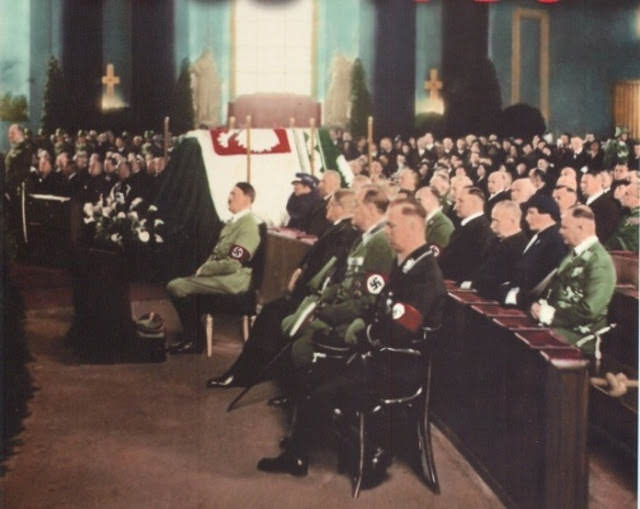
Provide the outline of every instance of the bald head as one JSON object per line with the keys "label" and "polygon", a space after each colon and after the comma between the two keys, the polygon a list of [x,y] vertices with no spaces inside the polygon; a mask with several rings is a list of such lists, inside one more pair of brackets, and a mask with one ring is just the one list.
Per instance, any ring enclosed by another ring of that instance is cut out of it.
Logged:
{"label": "bald head", "polygon": [[535,188],[533,184],[529,178],[521,178],[514,181],[511,186],[511,199],[517,203],[522,204],[529,200],[535,192]]}
{"label": "bald head", "polygon": [[337,171],[333,170],[328,170],[324,172],[324,173],[318,187],[319,190],[322,195],[325,196],[329,195],[340,189],[341,185],[341,179],[340,175]]}
{"label": "bald head", "polygon": [[521,231],[521,216],[522,214],[520,206],[515,202],[511,200],[502,200],[494,205],[491,212],[491,228],[498,238],[503,239],[511,236]]}

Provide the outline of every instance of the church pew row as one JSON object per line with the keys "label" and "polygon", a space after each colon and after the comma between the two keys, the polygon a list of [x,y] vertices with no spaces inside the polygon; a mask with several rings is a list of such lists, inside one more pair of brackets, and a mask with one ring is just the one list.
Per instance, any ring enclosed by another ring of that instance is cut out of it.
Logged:
{"label": "church pew row", "polygon": [[528,507],[586,507],[588,482],[586,449],[588,394],[588,361],[578,349],[562,342],[548,329],[541,328],[522,311],[504,308],[471,292],[458,290],[450,283],[442,335],[433,357],[433,386],[432,407],[436,422],[476,468],[507,506]]}
{"label": "church pew row", "polygon": [[[587,487],[586,452],[587,422],[590,428],[603,431],[615,444],[634,454],[637,441],[637,407],[635,391],[620,398],[612,398],[589,384],[589,374],[603,376],[606,371],[625,372],[630,378],[637,379],[637,370],[618,362],[611,353],[605,353],[602,366],[597,372],[578,349],[561,341],[550,329],[542,328],[521,310],[503,307],[470,291],[458,289],[452,281],[446,281],[449,294],[442,335],[434,357],[434,378],[432,406],[436,422],[463,453],[508,506],[529,507],[586,507]],[[635,306],[635,322],[637,328],[637,296]],[[625,338],[626,343],[637,343],[632,338]]]}

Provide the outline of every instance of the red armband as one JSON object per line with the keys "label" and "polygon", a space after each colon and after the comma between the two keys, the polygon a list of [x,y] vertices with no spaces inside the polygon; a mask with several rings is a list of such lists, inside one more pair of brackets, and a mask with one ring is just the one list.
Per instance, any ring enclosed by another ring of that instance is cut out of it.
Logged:
{"label": "red armband", "polygon": [[230,249],[229,256],[233,259],[237,260],[241,263],[244,264],[251,259],[251,255],[248,250],[241,246],[233,244]]}
{"label": "red armband", "polygon": [[423,314],[414,307],[409,304],[401,303],[398,302],[393,305],[392,310],[392,317],[393,321],[405,329],[414,333],[419,330],[423,322]]}

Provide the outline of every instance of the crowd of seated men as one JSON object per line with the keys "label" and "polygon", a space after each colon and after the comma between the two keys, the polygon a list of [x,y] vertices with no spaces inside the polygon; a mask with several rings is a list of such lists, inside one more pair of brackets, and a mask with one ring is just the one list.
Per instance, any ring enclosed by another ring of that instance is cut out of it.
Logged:
{"label": "crowd of seated men", "polygon": [[28,172],[25,179],[26,193],[65,196],[84,202],[95,202],[101,197],[106,198],[109,194],[122,193],[128,202],[139,197],[145,199],[152,196],[158,183],[158,177],[164,169],[162,137],[148,130],[144,135],[131,136],[126,131],[116,136],[112,131],[101,132],[80,130],[74,137],[60,128],[53,135],[47,136],[41,129],[35,137],[26,129],[23,141],[23,147],[28,163]]}
{"label": "crowd of seated men", "polygon": [[[377,363],[376,352],[385,347],[406,347],[420,334],[421,326],[438,327],[445,297],[443,279],[453,280],[507,306],[518,306],[572,345],[603,326],[615,285],[615,271],[607,250],[638,251],[640,143],[631,143],[628,161],[615,160],[608,168],[597,139],[563,135],[553,144],[536,135],[530,140],[475,136],[437,141],[429,132],[417,139],[383,138],[372,148],[374,158],[370,167],[366,140],[352,141],[348,133],[331,130],[332,139],[348,160],[354,175],[350,189],[342,189],[338,172],[325,171],[321,180],[305,174],[296,175],[287,208],[291,226],[316,235],[319,239],[291,276],[286,294],[264,306],[238,359],[228,371],[207,381],[207,388],[249,386],[263,378],[276,377],[285,394],[272,403],[294,405],[298,413],[281,456],[260,460],[259,470],[305,475],[309,442],[317,411],[350,399],[362,400],[371,397],[372,379],[389,379],[391,386],[414,387],[424,374],[419,366],[408,366],[406,379],[395,379],[387,360]],[[232,214],[210,256],[193,276],[171,281],[167,287],[183,324],[184,334],[170,349],[173,354],[202,353],[204,344],[196,297],[208,293],[238,293],[249,288],[251,260],[259,244],[258,221],[250,212],[257,190],[241,181],[229,191],[229,209]],[[101,136],[78,135],[74,145],[61,134],[53,145],[56,171],[47,165],[53,156],[41,145],[35,186],[44,174],[82,175],[78,193],[104,194],[120,184],[144,193],[144,184],[136,184],[135,175],[157,173],[153,151],[145,153],[140,139],[127,146],[123,137],[114,138],[112,146]],[[352,363],[338,374],[315,369],[318,350],[372,352],[371,364]],[[588,355],[594,354],[595,340],[578,345]],[[100,185],[88,185],[93,177],[100,177]]]}
{"label": "crowd of seated men", "polygon": [[[339,174],[327,170],[321,180],[299,173],[292,183],[294,190],[287,206],[291,214],[290,226],[313,232],[320,237],[291,276],[286,294],[264,306],[239,357],[226,372],[205,382],[208,388],[247,387],[265,378],[276,377],[285,394],[272,400],[273,405],[294,405],[296,416],[280,457],[261,459],[257,468],[266,471],[305,475],[313,425],[326,416],[329,409],[348,400],[364,401],[371,397],[373,378],[388,376],[375,353],[386,347],[406,347],[422,326],[438,327],[442,316],[445,278],[507,305],[520,307],[571,345],[604,326],[616,279],[612,260],[605,248],[638,251],[638,172],[629,168],[628,163],[617,161],[612,171],[590,165],[579,138],[572,137],[572,149],[550,148],[542,139],[536,144],[543,158],[509,141],[504,145],[474,138],[460,139],[446,156],[445,143],[429,145],[429,133],[416,144],[433,152],[414,169],[404,163],[418,156],[396,157],[397,167],[390,170],[390,140],[383,139],[370,171],[361,155],[350,161],[356,173],[350,189],[339,188]],[[223,266],[215,283],[230,277],[225,260],[240,269],[256,249],[255,221],[246,221],[252,232],[239,244],[238,227],[229,226],[229,234],[190,280],[188,291],[201,292],[199,275],[212,276],[207,267]],[[362,351],[371,352],[370,363],[343,365],[339,373],[318,368],[319,353]],[[245,218],[256,192],[239,182],[230,195],[229,206],[235,217]],[[198,339],[197,312],[192,319],[191,337],[183,338],[171,350],[177,354],[203,352],[202,339]],[[389,381],[395,387],[414,387],[424,373],[416,366],[407,369],[407,379]],[[578,344],[586,355],[594,355],[595,339]],[[185,280],[168,285],[173,297],[181,296]],[[241,210],[234,208],[237,193],[245,195]],[[325,229],[311,229],[323,212]],[[535,165],[526,172],[528,160]]]}

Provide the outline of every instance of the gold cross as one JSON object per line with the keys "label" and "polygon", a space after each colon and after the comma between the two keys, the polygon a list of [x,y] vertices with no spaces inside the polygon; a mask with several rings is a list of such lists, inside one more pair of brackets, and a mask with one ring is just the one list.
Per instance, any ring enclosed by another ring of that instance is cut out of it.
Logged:
{"label": "gold cross", "polygon": [[431,101],[435,100],[439,98],[439,90],[442,89],[443,85],[442,81],[438,80],[438,70],[432,67],[429,74],[429,80],[424,82],[425,91],[429,93],[429,98]]}
{"label": "gold cross", "polygon": [[106,75],[102,77],[102,82],[106,87],[106,98],[114,98],[115,94],[115,85],[120,84],[120,78],[114,74],[114,68],[113,64],[109,63],[106,69]]}

